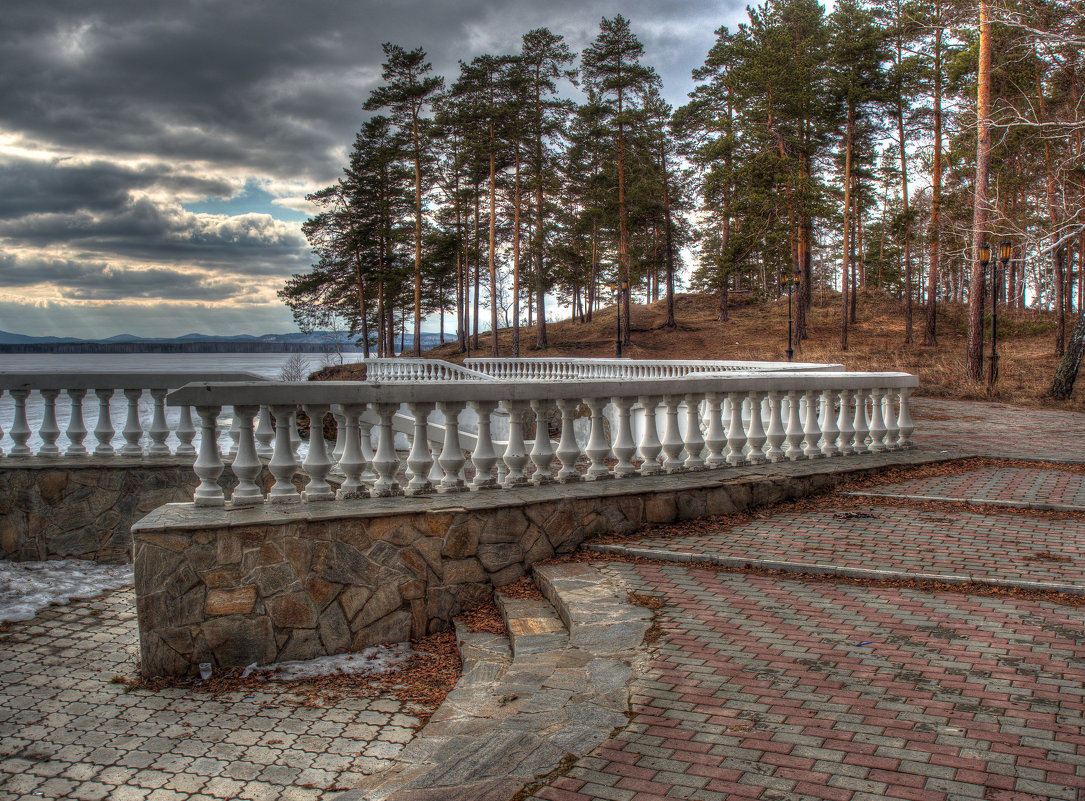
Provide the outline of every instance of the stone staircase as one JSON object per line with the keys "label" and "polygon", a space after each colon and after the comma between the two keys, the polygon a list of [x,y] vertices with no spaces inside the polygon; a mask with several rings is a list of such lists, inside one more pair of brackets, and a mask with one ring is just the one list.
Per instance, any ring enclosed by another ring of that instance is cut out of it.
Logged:
{"label": "stone staircase", "polygon": [[337,796],[335,801],[505,801],[525,786],[559,768],[567,757],[584,755],[628,722],[630,686],[652,613],[628,602],[625,588],[598,569],[585,564],[563,563],[535,567],[535,580],[546,599],[515,599],[497,592],[496,599],[507,626],[508,636],[468,632],[457,622],[457,641],[463,663],[462,678],[419,735],[402,750],[391,769],[373,775],[360,787]]}

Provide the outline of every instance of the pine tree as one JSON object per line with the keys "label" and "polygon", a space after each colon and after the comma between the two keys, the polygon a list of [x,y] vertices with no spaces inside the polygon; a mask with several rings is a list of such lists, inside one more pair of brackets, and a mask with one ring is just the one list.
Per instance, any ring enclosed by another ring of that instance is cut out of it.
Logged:
{"label": "pine tree", "polygon": [[430,158],[431,120],[426,115],[440,95],[444,84],[443,77],[431,75],[432,67],[421,48],[409,51],[397,45],[385,43],[383,48],[386,59],[382,67],[382,78],[386,83],[374,91],[364,105],[365,110],[388,109],[392,120],[410,143],[408,150],[414,173],[414,356],[421,357],[421,341],[423,261],[422,243],[423,237],[423,174],[427,170]]}
{"label": "pine tree", "polygon": [[[617,167],[618,222],[619,235],[618,254],[619,273],[631,290],[632,274],[629,252],[629,217],[626,193],[627,175],[627,134],[638,118],[638,113],[650,86],[658,84],[659,79],[654,70],[640,63],[644,47],[632,32],[628,21],[619,14],[612,19],[602,18],[599,35],[582,54],[582,73],[585,81],[596,94],[599,101],[610,113],[615,130],[615,160]],[[623,295],[622,339],[625,344],[629,343],[630,290]]]}

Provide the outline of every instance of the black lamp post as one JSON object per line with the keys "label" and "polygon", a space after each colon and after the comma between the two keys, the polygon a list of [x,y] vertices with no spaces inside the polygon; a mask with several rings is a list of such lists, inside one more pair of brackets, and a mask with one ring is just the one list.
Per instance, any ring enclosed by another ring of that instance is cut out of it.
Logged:
{"label": "black lamp post", "polygon": [[789,277],[787,271],[781,271],[780,275],[780,279],[782,287],[786,287],[788,295],[788,346],[786,351],[787,359],[791,363],[794,353],[792,345],[793,341],[793,315],[792,298],[793,290],[798,287],[799,280],[797,272]]}
{"label": "black lamp post", "polygon": [[624,296],[624,292],[628,290],[628,282],[623,279],[615,283],[617,319],[616,354],[616,358],[622,358],[622,338],[621,315],[622,300]]}
{"label": "black lamp post", "polygon": [[997,350],[997,311],[1000,285],[998,267],[998,262],[1001,261],[1004,274],[1012,254],[1012,243],[1006,239],[999,244],[998,256],[993,273],[992,284],[992,351],[990,359],[990,367],[988,383],[988,388],[992,390],[999,377],[998,367],[999,357]]}

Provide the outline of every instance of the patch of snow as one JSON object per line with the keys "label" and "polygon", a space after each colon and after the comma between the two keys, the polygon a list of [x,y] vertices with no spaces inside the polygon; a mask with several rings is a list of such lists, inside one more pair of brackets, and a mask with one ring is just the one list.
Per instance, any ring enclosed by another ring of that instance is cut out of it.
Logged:
{"label": "patch of snow", "polygon": [[[269,679],[286,681],[315,678],[330,675],[347,675],[362,676],[386,671],[399,666],[406,662],[415,653],[408,643],[402,643],[392,646],[376,646],[370,647],[361,652],[330,655],[307,660],[281,662],[261,668],[257,673]],[[245,675],[253,671],[254,665],[246,668]]]}
{"label": "patch of snow", "polygon": [[0,621],[23,621],[33,619],[40,610],[50,605],[62,605],[77,599],[97,598],[106,592],[133,584],[133,568],[131,564],[119,565],[104,565],[82,560],[53,560],[49,561],[15,562],[0,561]]}

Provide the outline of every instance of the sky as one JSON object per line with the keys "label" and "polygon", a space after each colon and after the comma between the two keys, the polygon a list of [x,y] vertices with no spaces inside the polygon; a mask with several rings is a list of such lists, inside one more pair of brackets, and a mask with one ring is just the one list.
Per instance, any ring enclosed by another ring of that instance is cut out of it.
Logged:
{"label": "sky", "polygon": [[382,0],[248,0],[170,0],[14,0],[5,3],[0,35],[0,330],[30,335],[99,338],[125,333],[147,336],[265,334],[297,330],[276,292],[291,274],[308,271],[312,256],[299,227],[311,211],[304,195],[336,181],[365,113],[360,109],[369,92],[381,83],[382,41],[426,50],[436,72],[454,80],[458,62],[482,53],[516,52],[523,32],[544,25],[563,35],[577,53],[596,36],[601,18],[623,13],[646,48],[645,61],[661,74],[667,100],[679,106],[693,86],[689,71],[702,63],[720,25],[732,26],[745,17],[744,4],[730,0]]}

